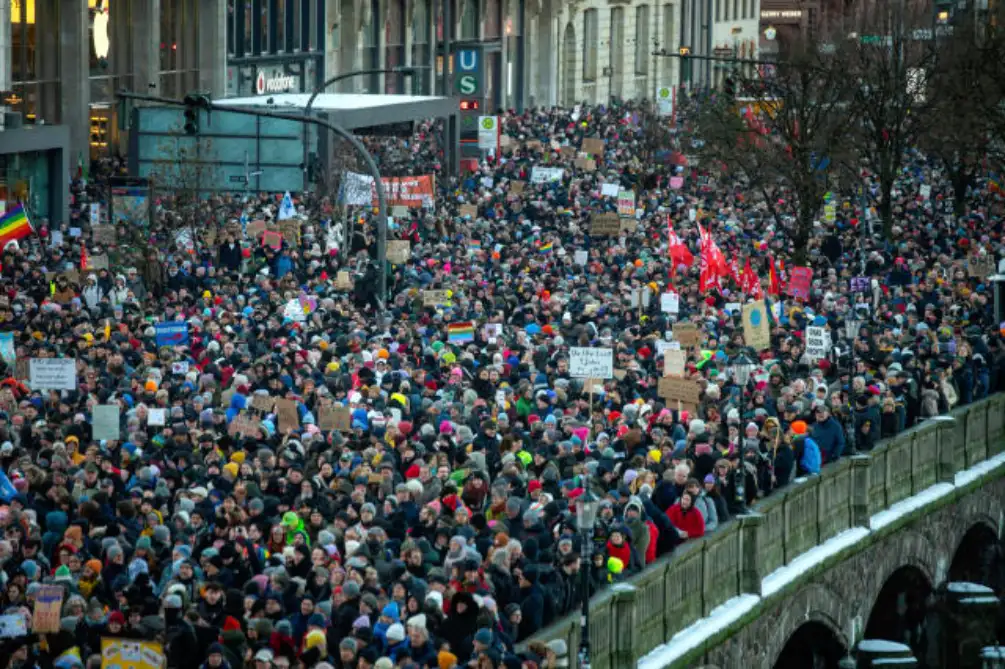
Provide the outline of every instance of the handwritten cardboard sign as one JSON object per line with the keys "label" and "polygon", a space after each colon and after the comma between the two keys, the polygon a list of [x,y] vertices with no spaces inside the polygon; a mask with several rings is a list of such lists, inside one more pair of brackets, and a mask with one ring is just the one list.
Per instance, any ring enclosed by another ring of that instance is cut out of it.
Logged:
{"label": "handwritten cardboard sign", "polygon": [[267,246],[277,251],[281,249],[283,239],[282,234],[277,231],[269,230],[262,233],[262,246]]}
{"label": "handwritten cardboard sign", "polygon": [[673,327],[673,332],[674,340],[680,342],[681,346],[690,347],[699,345],[700,338],[700,334],[696,325],[692,323],[676,323]]}
{"label": "handwritten cardboard sign", "polygon": [[319,428],[323,431],[349,431],[351,428],[351,412],[347,407],[339,406],[327,406],[321,408],[319,420]]}
{"label": "handwritten cardboard sign", "polygon": [[406,240],[389,240],[387,243],[387,260],[393,264],[405,264],[410,256],[410,242]]}
{"label": "handwritten cardboard sign", "polygon": [[692,406],[697,406],[700,401],[701,390],[699,382],[678,377],[665,376],[660,378],[658,386],[658,390],[659,396],[664,398],[669,402],[678,402]]}
{"label": "handwritten cardboard sign", "polygon": [[576,154],[576,148],[569,146],[562,146],[560,150],[561,156],[564,158],[573,158]]}
{"label": "handwritten cardboard sign", "polygon": [[590,236],[616,236],[620,234],[621,230],[621,222],[619,216],[613,213],[592,214],[590,221]]}
{"label": "handwritten cardboard sign", "polygon": [[251,398],[251,406],[255,409],[267,413],[271,412],[275,403],[275,398],[271,397],[271,396],[259,393],[254,393]]}
{"label": "handwritten cardboard sign", "polygon": [[596,167],[596,164],[594,160],[585,158],[577,158],[574,163],[575,167],[584,171],[591,172],[595,171]]}
{"label": "handwritten cardboard sign", "polygon": [[353,282],[350,273],[347,271],[338,271],[336,276],[335,287],[339,290],[351,290],[353,287]]}
{"label": "handwritten cardboard sign", "polygon": [[278,421],[278,428],[281,433],[285,434],[286,432],[295,430],[299,428],[299,416],[296,401],[283,398],[276,398],[275,405]]}
{"label": "handwritten cardboard sign", "polygon": [[582,148],[583,152],[595,157],[603,155],[605,150],[605,143],[603,139],[597,138],[585,138],[582,143]]}
{"label": "handwritten cardboard sign", "polygon": [[56,633],[60,632],[61,611],[64,594],[63,588],[58,585],[43,585],[36,595],[32,618],[32,631],[36,633]]}
{"label": "handwritten cardboard sign", "polygon": [[301,222],[297,219],[284,219],[278,223],[280,233],[282,234],[282,238],[292,245],[299,245],[301,230]]}
{"label": "handwritten cardboard sign", "polygon": [[513,194],[523,194],[525,187],[525,181],[514,181],[510,183],[510,189]]}
{"label": "handwritten cardboard sign", "polygon": [[468,204],[462,204],[459,211],[459,215],[463,217],[478,218],[478,209],[476,205]]}
{"label": "handwritten cardboard sign", "polygon": [[255,421],[249,416],[243,413],[234,418],[228,426],[228,434],[232,436],[240,435],[249,438],[256,439],[261,438],[262,434],[260,429]]}
{"label": "handwritten cardboard sign", "polygon": [[431,306],[433,307],[447,304],[450,299],[447,290],[423,290],[422,292],[423,306]]}
{"label": "handwritten cardboard sign", "polygon": [[100,225],[92,227],[92,234],[95,241],[104,244],[115,244],[117,240],[116,229],[114,225]]}

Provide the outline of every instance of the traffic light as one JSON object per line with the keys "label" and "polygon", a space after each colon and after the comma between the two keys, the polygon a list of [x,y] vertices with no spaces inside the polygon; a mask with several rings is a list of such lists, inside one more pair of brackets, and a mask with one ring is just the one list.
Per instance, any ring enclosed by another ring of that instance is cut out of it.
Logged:
{"label": "traffic light", "polygon": [[465,99],[460,101],[460,111],[479,111],[479,104],[478,100],[473,100]]}
{"label": "traffic light", "polygon": [[185,106],[184,117],[184,132],[189,135],[195,135],[199,133],[200,129],[200,109],[205,109],[209,110],[211,106],[211,101],[209,96],[204,94],[190,94],[185,96],[184,101]]}

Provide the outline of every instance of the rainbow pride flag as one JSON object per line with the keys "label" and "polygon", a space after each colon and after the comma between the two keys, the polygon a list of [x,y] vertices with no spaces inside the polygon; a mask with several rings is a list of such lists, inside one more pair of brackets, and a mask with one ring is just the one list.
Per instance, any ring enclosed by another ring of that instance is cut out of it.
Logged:
{"label": "rainbow pride flag", "polygon": [[469,321],[467,322],[453,323],[448,326],[448,342],[454,344],[461,344],[474,341],[474,323]]}
{"label": "rainbow pride flag", "polygon": [[540,246],[538,250],[539,254],[545,255],[550,254],[553,250],[553,243],[550,242],[541,246]]}
{"label": "rainbow pride flag", "polygon": [[29,221],[26,213],[21,205],[17,205],[12,209],[6,212],[0,219],[0,250],[8,243],[28,236],[32,234],[33,230]]}

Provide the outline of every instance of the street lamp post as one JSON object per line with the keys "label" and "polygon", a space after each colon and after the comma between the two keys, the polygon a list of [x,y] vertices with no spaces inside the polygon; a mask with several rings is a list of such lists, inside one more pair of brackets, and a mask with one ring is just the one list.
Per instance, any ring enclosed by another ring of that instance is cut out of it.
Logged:
{"label": "street lamp post", "polygon": [[849,356],[850,371],[849,376],[849,419],[850,425],[847,440],[850,454],[855,454],[857,449],[857,432],[855,422],[856,401],[854,380],[856,371],[856,357],[855,344],[863,322],[858,316],[853,309],[845,320],[845,335],[849,342],[850,351]]}
{"label": "street lamp post", "polygon": [[581,629],[578,662],[579,669],[590,669],[589,624],[589,574],[592,567],[592,536],[599,506],[599,502],[591,491],[587,480],[584,484],[584,491],[576,503],[576,515],[577,527],[581,535],[582,547],[580,570],[581,586],[581,616],[580,625]]}
{"label": "street lamp post", "polygon": [[[412,76],[421,68],[417,66],[401,66],[403,67],[368,69],[358,70],[336,75],[326,80],[314,89],[304,109],[304,115],[308,117],[311,115],[316,98],[330,86],[340,81],[352,78],[374,74],[399,74],[406,78]],[[305,131],[303,145],[303,189],[306,193],[309,188],[309,174],[308,170],[309,152],[309,134]]]}

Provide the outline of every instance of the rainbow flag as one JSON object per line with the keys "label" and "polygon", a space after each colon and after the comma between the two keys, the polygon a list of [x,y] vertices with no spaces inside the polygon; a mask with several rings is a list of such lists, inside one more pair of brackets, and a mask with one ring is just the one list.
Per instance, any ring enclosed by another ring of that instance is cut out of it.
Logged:
{"label": "rainbow flag", "polygon": [[26,213],[21,205],[17,205],[12,209],[6,212],[0,219],[0,250],[8,243],[28,236],[32,234],[33,230]]}
{"label": "rainbow flag", "polygon": [[538,250],[539,254],[545,255],[550,254],[553,250],[553,243],[550,242],[541,246],[540,246]]}
{"label": "rainbow flag", "polygon": [[448,326],[448,342],[454,344],[461,344],[474,341],[474,325],[471,321],[467,322],[453,323]]}
{"label": "rainbow flag", "polygon": [[993,172],[989,174],[988,183],[988,188],[989,192],[994,193],[1001,193],[1002,191],[1001,184],[997,175]]}

